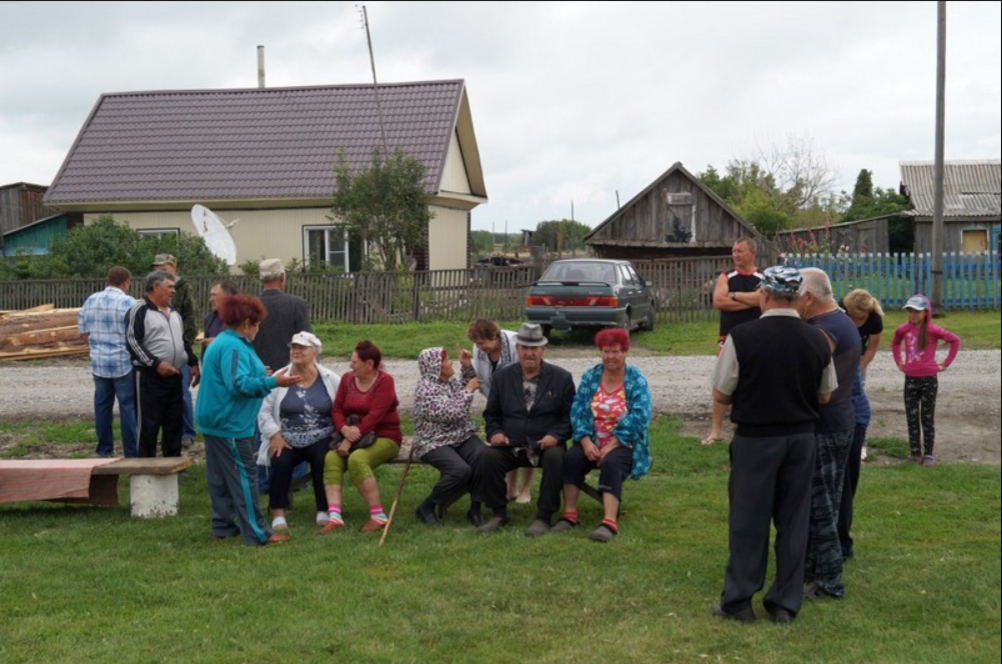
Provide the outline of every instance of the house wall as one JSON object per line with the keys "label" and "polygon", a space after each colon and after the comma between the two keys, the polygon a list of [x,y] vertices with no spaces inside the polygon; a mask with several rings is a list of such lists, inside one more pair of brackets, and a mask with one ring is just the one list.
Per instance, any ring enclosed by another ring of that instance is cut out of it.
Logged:
{"label": "house wall", "polygon": [[[226,210],[219,207],[212,209],[224,223],[239,219],[229,230],[237,249],[237,264],[252,260],[275,257],[287,262],[293,259],[304,262],[304,229],[309,226],[332,226],[332,221],[326,217],[330,212],[329,208],[314,208],[255,210]],[[438,206],[430,206],[435,215],[429,226],[429,269],[465,269],[467,236],[466,227],[466,211]],[[114,213],[116,222],[127,224],[135,230],[177,230],[194,234],[195,230],[189,210],[179,211],[126,212]],[[85,216],[85,224],[95,220],[101,215],[89,214]]]}
{"label": "house wall", "polygon": [[[963,248],[963,231],[977,229],[986,231],[988,237],[989,249],[994,249],[992,243],[999,231],[1000,217],[993,218],[944,220],[943,252],[961,252]],[[932,251],[932,219],[925,217],[916,217],[915,222],[915,231],[914,252],[919,253],[928,253]]]}
{"label": "house wall", "polygon": [[49,253],[50,246],[53,239],[67,236],[67,217],[59,216],[10,233],[5,236],[3,248],[5,254],[10,255],[21,253],[40,255]]}
{"label": "house wall", "polygon": [[0,187],[0,233],[5,233],[32,223],[36,221],[59,213],[59,211],[42,204],[42,198],[47,190],[44,186],[25,183],[19,183]]}
{"label": "house wall", "polygon": [[456,133],[453,132],[443,170],[439,196],[449,193],[455,193],[471,195],[472,191],[467,174],[466,167],[459,144]]}
{"label": "house wall", "polygon": [[[327,217],[330,208],[315,208],[260,210],[228,210],[214,207],[213,211],[225,223],[240,219],[229,231],[237,248],[237,264],[263,258],[277,257],[287,262],[294,258],[304,262],[304,227],[309,226],[328,226],[332,223]],[[174,229],[193,234],[195,230],[189,211],[119,212],[114,214],[115,221],[125,223],[135,230],[169,230]],[[86,223],[90,223],[100,215],[86,215]]]}
{"label": "house wall", "polygon": [[840,248],[849,253],[879,253],[886,254],[888,250],[888,219],[883,218],[854,223],[849,223],[818,228],[784,231],[777,234],[776,241],[780,251],[787,253],[812,253],[819,249],[826,252],[838,253]]}
{"label": "house wall", "polygon": [[468,243],[467,222],[467,211],[439,206],[430,207],[436,216],[429,223],[428,243],[429,247],[428,261],[430,270],[459,269],[467,269],[467,247]]}

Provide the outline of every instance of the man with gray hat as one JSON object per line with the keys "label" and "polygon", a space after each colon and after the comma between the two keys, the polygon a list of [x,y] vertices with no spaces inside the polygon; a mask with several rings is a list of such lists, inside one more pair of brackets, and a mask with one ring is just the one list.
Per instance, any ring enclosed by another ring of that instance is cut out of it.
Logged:
{"label": "man with gray hat", "polygon": [[[198,334],[198,317],[196,300],[188,282],[178,273],[177,260],[172,254],[161,253],[156,255],[151,265],[151,271],[161,270],[173,276],[175,289],[171,305],[182,318],[184,339],[189,347],[194,348],[195,340]],[[182,369],[182,385],[184,409],[183,414],[182,448],[192,447],[196,433],[194,425],[193,403],[190,388],[198,383],[197,379],[193,380],[189,369],[186,364]]]}
{"label": "man with gray hat", "polygon": [[795,268],[776,266],[765,269],[758,294],[762,318],[733,327],[727,337],[712,374],[713,396],[718,403],[732,406],[731,419],[737,427],[730,445],[729,514],[729,555],[720,605],[713,607],[713,615],[745,622],[756,620],[750,599],[765,583],[771,522],[775,525],[776,577],[762,602],[774,622],[789,623],[799,611],[803,600],[804,559],[807,543],[811,501],[811,478],[815,457],[814,424],[821,403],[826,402],[837,385],[828,339],[820,330],[801,320],[794,305],[800,297],[801,273]]}
{"label": "man with gray hat", "polygon": [[505,366],[494,373],[490,392],[484,414],[488,447],[482,454],[475,470],[473,481],[485,503],[493,512],[493,516],[478,529],[482,532],[493,532],[508,524],[506,474],[516,468],[540,465],[543,469],[535,519],[524,534],[531,537],[545,534],[550,528],[552,516],[560,507],[563,478],[563,458],[572,430],[570,413],[575,393],[574,383],[569,371],[542,360],[547,340],[538,324],[524,323],[515,338],[519,363]]}

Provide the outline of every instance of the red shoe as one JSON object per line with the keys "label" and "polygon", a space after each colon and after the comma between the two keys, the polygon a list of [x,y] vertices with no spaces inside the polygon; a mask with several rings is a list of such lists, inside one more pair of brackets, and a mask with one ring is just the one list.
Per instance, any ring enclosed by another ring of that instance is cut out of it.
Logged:
{"label": "red shoe", "polygon": [[359,530],[364,533],[369,533],[383,530],[388,522],[384,521],[380,521],[370,518]]}
{"label": "red shoe", "polygon": [[289,534],[274,532],[264,543],[264,545],[268,545],[282,543],[287,542],[290,538]]}
{"label": "red shoe", "polygon": [[320,527],[317,534],[322,535],[330,534],[344,527],[344,522],[342,521],[329,520]]}

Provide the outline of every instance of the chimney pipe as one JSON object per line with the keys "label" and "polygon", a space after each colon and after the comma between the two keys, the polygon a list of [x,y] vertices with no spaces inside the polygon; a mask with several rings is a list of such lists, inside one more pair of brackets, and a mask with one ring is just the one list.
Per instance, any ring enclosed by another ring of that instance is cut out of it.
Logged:
{"label": "chimney pipe", "polygon": [[266,87],[265,82],[264,45],[257,45],[257,58],[258,80],[258,87],[262,89]]}

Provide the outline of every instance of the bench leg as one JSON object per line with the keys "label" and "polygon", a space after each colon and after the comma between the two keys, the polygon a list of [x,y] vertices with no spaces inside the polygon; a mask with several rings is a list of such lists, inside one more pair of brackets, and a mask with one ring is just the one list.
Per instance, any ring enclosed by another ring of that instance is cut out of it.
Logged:
{"label": "bench leg", "polygon": [[177,474],[170,475],[131,475],[130,480],[130,493],[131,513],[132,517],[151,518],[177,515],[179,502],[178,479]]}

